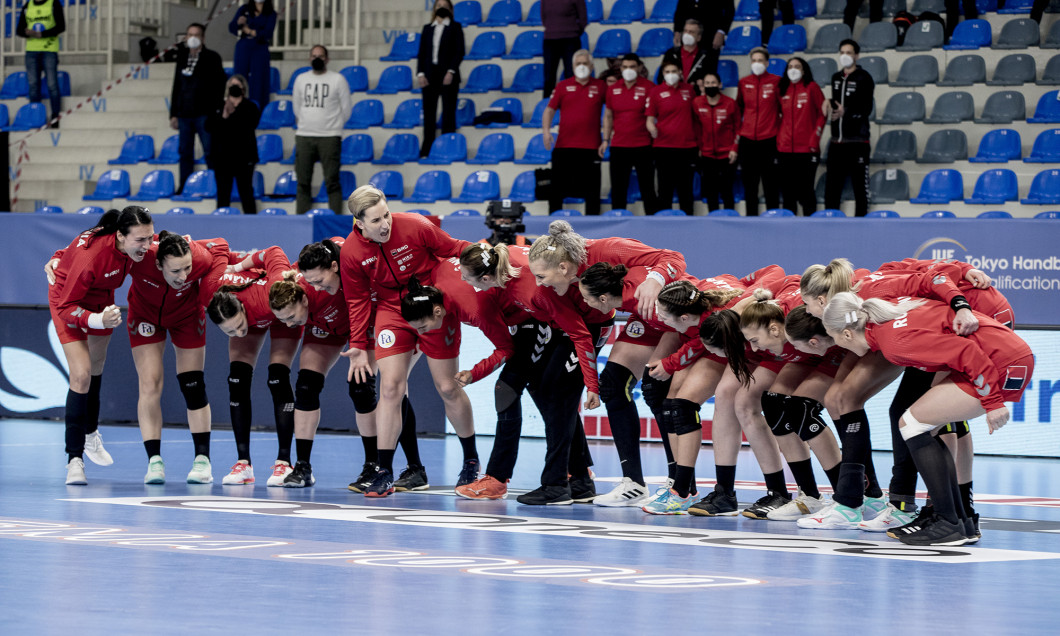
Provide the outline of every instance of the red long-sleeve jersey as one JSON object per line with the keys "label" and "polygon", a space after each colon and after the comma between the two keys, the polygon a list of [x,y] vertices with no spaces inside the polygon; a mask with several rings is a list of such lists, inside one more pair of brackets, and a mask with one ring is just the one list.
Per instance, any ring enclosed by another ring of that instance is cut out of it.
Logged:
{"label": "red long-sleeve jersey", "polygon": [[[629,268],[622,284],[622,299],[621,310],[637,316],[640,321],[644,323],[647,328],[663,332],[674,332],[672,328],[656,318],[649,319],[639,315],[638,310],[639,301],[635,297],[636,290],[647,278],[650,269],[642,266]],[[695,283],[696,279],[686,274],[683,278]]]}
{"label": "red long-sleeve jersey", "polygon": [[739,109],[742,122],[739,131],[739,139],[762,140],[777,136],[779,130],[780,112],[779,77],[767,72],[759,76],[749,75],[739,80],[736,102]]}
{"label": "red long-sleeve jersey", "polygon": [[451,258],[441,263],[436,271],[434,285],[443,293],[446,312],[455,315],[460,322],[480,329],[496,348],[491,355],[475,364],[471,371],[473,383],[488,376],[514,355],[514,343],[502,312],[496,301],[495,295],[479,291],[461,279],[459,259]]}
{"label": "red long-sleeve jersey", "polygon": [[777,151],[787,153],[820,153],[820,141],[826,119],[822,108],[825,98],[819,86],[814,82],[804,83],[799,82],[790,84],[787,91],[781,98],[781,119],[777,139]]}
{"label": "red long-sleeve jersey", "polygon": [[156,237],[149,251],[142,261],[133,265],[130,272],[132,281],[128,295],[130,310],[135,306],[137,313],[145,317],[157,315],[156,325],[176,325],[186,319],[197,318],[220,286],[222,277],[229,263],[229,246],[226,240],[220,238],[193,240],[187,237],[192,257],[192,269],[181,289],[173,289],[165,280],[156,263],[158,241]]}
{"label": "red long-sleeve jersey", "polygon": [[730,152],[736,150],[736,141],[740,124],[740,116],[736,102],[731,98],[720,94],[718,104],[711,105],[706,96],[696,97],[693,101],[693,106],[699,125],[698,145],[701,155],[706,158],[727,159]]}
{"label": "red long-sleeve jersey", "polygon": [[651,247],[637,240],[612,237],[608,238],[586,240],[586,263],[579,268],[578,273],[579,277],[590,266],[596,263],[605,262],[613,265],[621,264],[629,268],[640,266],[648,268],[649,272],[658,272],[668,284],[679,279],[685,274],[686,266],[683,255],[675,251]]}
{"label": "red long-sleeve jersey", "polygon": [[939,297],[949,303],[956,294],[964,295],[974,310],[987,315],[1011,328],[1014,324],[1014,312],[1007,298],[993,286],[983,289],[978,288],[966,279],[966,274],[974,268],[971,264],[958,261],[945,261],[923,260],[909,258],[901,261],[883,263],[877,272],[887,274],[910,273],[922,273],[931,275],[933,281],[940,275],[947,277],[945,281],[940,280],[939,286],[945,282],[952,283],[953,290],[946,286],[946,297]]}
{"label": "red long-sleeve jersey", "polygon": [[364,350],[367,346],[367,331],[371,310],[370,302],[374,291],[380,304],[389,304],[398,311],[401,296],[411,276],[415,275],[422,284],[427,285],[433,283],[433,271],[441,259],[456,257],[471,243],[455,239],[419,214],[393,213],[390,237],[386,243],[378,243],[365,238],[355,226],[342,247],[340,261],[340,274],[350,322],[350,347]]}
{"label": "red long-sleeve jersey", "polygon": [[49,303],[56,311],[60,319],[67,324],[83,329],[88,328],[88,318],[91,313],[98,313],[114,302],[114,291],[122,285],[134,262],[131,258],[116,248],[114,235],[94,236],[94,230],[83,231],[67,248],[58,251],[52,256],[60,260],[54,271],[55,283],[49,287]]}
{"label": "red long-sleeve jersey", "polygon": [[240,272],[226,273],[221,277],[221,285],[240,285],[251,283],[247,288],[234,292],[242,304],[246,313],[248,328],[267,328],[276,320],[269,303],[269,290],[272,284],[282,279],[285,271],[291,269],[291,265],[282,249],[276,245],[253,253],[254,268]]}

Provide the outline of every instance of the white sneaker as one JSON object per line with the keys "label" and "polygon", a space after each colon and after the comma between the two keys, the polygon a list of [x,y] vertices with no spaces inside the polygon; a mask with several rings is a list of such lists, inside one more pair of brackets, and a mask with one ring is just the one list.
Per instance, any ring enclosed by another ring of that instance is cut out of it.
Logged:
{"label": "white sneaker", "polygon": [[86,485],[87,481],[84,469],[84,463],[82,458],[74,457],[68,461],[67,470],[66,485]]}
{"label": "white sneaker", "polygon": [[283,461],[281,460],[276,462],[273,467],[271,476],[267,479],[267,486],[272,487],[282,487],[285,479],[293,470],[289,462]]}
{"label": "white sneaker", "polygon": [[230,473],[225,476],[222,481],[222,485],[234,485],[253,484],[255,480],[252,466],[248,462],[238,461],[232,467]]}
{"label": "white sneaker", "polygon": [[817,498],[807,495],[800,490],[797,497],[793,499],[779,508],[769,511],[766,516],[768,520],[785,521],[795,521],[802,517],[820,512],[825,504],[824,498]]}
{"label": "white sneaker", "polygon": [[608,493],[597,496],[592,502],[597,505],[607,507],[639,507],[645,504],[651,496],[646,487],[638,484],[625,476],[618,485]]}
{"label": "white sneaker", "polygon": [[208,484],[213,482],[212,472],[212,468],[210,460],[206,455],[197,455],[194,460],[192,468],[187,477],[187,483],[196,484]]}
{"label": "white sneaker", "polygon": [[796,523],[799,528],[810,529],[833,529],[842,530],[847,529],[858,530],[858,524],[863,521],[861,508],[851,508],[834,502],[834,505],[823,508],[818,513],[798,519]]}
{"label": "white sneaker", "polygon": [[885,509],[870,520],[866,520],[858,524],[859,529],[870,532],[885,532],[891,529],[910,523],[914,517],[908,513],[898,509],[892,504],[888,503]]}
{"label": "white sneaker", "polygon": [[84,454],[95,464],[103,466],[108,466],[113,464],[113,458],[106,450],[103,445],[101,436],[98,430],[94,432],[86,435],[85,440]]}
{"label": "white sneaker", "polygon": [[862,511],[863,519],[867,521],[873,519],[884,512],[890,505],[889,500],[886,496],[877,497],[869,497],[865,496],[863,502]]}
{"label": "white sneaker", "polygon": [[160,455],[155,455],[149,459],[149,464],[147,472],[144,478],[144,484],[165,484],[165,476],[164,463]]}

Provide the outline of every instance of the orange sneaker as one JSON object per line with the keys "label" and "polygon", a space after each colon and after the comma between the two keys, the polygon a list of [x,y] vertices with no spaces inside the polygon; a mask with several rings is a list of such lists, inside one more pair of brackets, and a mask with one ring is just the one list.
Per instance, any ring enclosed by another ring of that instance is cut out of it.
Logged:
{"label": "orange sneaker", "polygon": [[469,484],[457,487],[455,491],[458,496],[469,499],[487,499],[492,500],[507,498],[507,489],[506,482],[503,483],[496,479],[488,475],[484,476]]}

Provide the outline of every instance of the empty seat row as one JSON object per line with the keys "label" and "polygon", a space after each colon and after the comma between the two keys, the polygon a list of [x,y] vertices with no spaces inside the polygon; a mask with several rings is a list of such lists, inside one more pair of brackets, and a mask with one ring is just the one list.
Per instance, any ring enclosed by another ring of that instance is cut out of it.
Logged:
{"label": "empty seat row", "polygon": [[1002,204],[1009,201],[1018,201],[1025,205],[1060,204],[1060,170],[1052,169],[1039,172],[1033,179],[1026,198],[1019,198],[1017,177],[1013,171],[1005,169],[993,169],[980,174],[974,187],[972,197],[965,199],[963,194],[964,190],[963,177],[959,171],[951,169],[939,169],[928,173],[923,179],[918,196],[910,199],[912,204],[937,204],[963,200],[966,204]]}
{"label": "empty seat row", "polygon": [[[174,175],[170,170],[153,170],[145,175],[136,194],[132,196],[129,172],[119,169],[111,169],[101,175],[92,193],[83,197],[84,201],[107,201],[122,197],[131,201],[149,202],[164,199],[179,201],[194,202],[216,197],[218,185],[213,170],[201,170],[190,174],[180,194],[176,194]],[[293,201],[297,193],[297,182],[293,171],[285,172],[278,177],[272,194],[266,195],[263,174],[256,171],[252,181],[255,198],[267,198],[278,201]],[[340,171],[340,178],[344,199],[356,189],[356,177],[351,171]],[[328,202],[328,195],[323,182],[313,201],[318,202]],[[238,190],[233,183],[231,197],[233,201],[240,201]]]}
{"label": "empty seat row", "polygon": [[976,156],[967,158],[967,138],[962,130],[944,130],[933,133],[926,143],[924,154],[917,158],[917,141],[915,133],[909,130],[900,129],[884,132],[875,143],[871,160],[875,163],[898,163],[915,160],[919,163],[946,163],[966,159],[974,163],[1003,163],[1021,160],[1026,163],[1045,163],[1060,162],[1060,128],[1042,131],[1035,139],[1030,155],[1022,159],[1022,143],[1018,132],[1011,129],[998,129],[987,132],[981,139]]}
{"label": "empty seat row", "polygon": [[903,92],[892,95],[886,105],[882,115],[876,117],[875,122],[882,125],[906,125],[919,121],[931,124],[938,123],[956,123],[973,120],[977,123],[1009,123],[1026,119],[1029,123],[1060,123],[1060,103],[1057,90],[1046,92],[1039,98],[1033,117],[1026,118],[1026,104],[1022,93],[1015,91],[1001,91],[989,95],[980,118],[974,116],[974,100],[971,94],[965,91],[952,91],[939,95],[933,106],[931,115],[927,116],[925,99],[922,94],[914,92]]}
{"label": "empty seat row", "polygon": [[[464,26],[496,27],[517,24],[521,26],[541,26],[541,4],[538,0],[531,3],[524,20],[522,6],[518,0],[502,0],[492,3],[484,18],[482,3],[477,0],[464,0],[455,4],[453,8],[454,18]],[[645,0],[616,0],[612,5],[608,17],[604,19],[604,9],[602,0],[586,0],[587,18],[589,22],[596,22],[604,24],[626,24],[634,22],[661,23],[672,23],[678,0],[655,0],[648,11]]]}
{"label": "empty seat row", "polygon": [[[4,79],[3,84],[0,88],[0,99],[14,99],[22,97],[28,97],[29,93],[28,77],[25,71],[16,71],[8,74]],[[58,73],[59,92],[62,97],[71,96],[71,81],[69,72],[60,69]],[[42,98],[47,99],[50,94],[46,81],[42,76],[41,81],[41,92]]]}

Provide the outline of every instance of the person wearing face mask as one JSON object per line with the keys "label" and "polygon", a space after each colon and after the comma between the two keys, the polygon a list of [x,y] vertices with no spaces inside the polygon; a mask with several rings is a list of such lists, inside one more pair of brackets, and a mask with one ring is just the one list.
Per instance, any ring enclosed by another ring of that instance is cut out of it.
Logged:
{"label": "person wearing face mask", "polygon": [[268,104],[271,90],[270,71],[270,47],[277,19],[277,15],[272,0],[247,0],[236,12],[228,27],[230,32],[239,38],[234,51],[234,72],[247,78],[250,89],[247,97],[255,102],[260,110]]}
{"label": "person wearing face mask", "polygon": [[785,74],[780,81],[778,90],[781,96],[781,120],[777,143],[777,171],[780,175],[782,196],[784,207],[798,214],[798,206],[802,206],[802,214],[808,216],[816,210],[817,202],[814,188],[816,172],[819,165],[820,141],[826,119],[823,93],[814,80],[808,64],[802,58],[792,57],[788,62]]}
{"label": "person wearing face mask", "polygon": [[465,54],[465,42],[461,24],[453,19],[452,6],[449,0],[437,0],[434,5],[432,21],[423,27],[417,58],[417,80],[422,92],[424,134],[420,151],[421,158],[428,156],[436,134],[436,116],[439,96],[442,103],[442,133],[456,132],[456,113],[459,86],[461,78],[459,68]]}
{"label": "person wearing face mask", "polygon": [[635,53],[625,54],[621,61],[621,79],[607,89],[602,142],[598,153],[602,158],[609,144],[611,148],[609,168],[613,209],[626,209],[630,174],[632,170],[636,170],[645,212],[651,213],[657,210],[654,190],[655,172],[651,157],[652,139],[646,127],[645,102],[655,84],[640,75],[641,60]]}
{"label": "person wearing face mask", "polygon": [[224,97],[226,76],[220,55],[204,46],[205,25],[193,22],[187,28],[183,45],[179,46],[170,98],[170,127],[179,132],[179,181],[177,193],[181,192],[188,177],[194,170],[195,156],[195,135],[199,136],[207,162],[208,168],[213,168],[211,157],[211,137],[206,128],[207,117],[216,110]]}
{"label": "person wearing face mask", "polygon": [[745,192],[745,216],[758,216],[758,187],[761,182],[767,209],[779,208],[779,192],[775,167],[776,151],[776,137],[779,130],[780,110],[779,77],[766,72],[769,54],[765,47],[756,47],[750,52],[751,74],[740,80],[736,99],[741,118],[737,149]]}
{"label": "person wearing face mask", "polygon": [[732,24],[735,13],[735,0],[678,0],[675,10],[673,26],[674,34],[674,47],[682,46],[684,29],[689,19],[695,19],[701,26],[701,32],[707,39],[707,43],[701,47],[705,53],[705,59],[703,63],[703,72],[716,72],[720,53]]}
{"label": "person wearing face mask", "polygon": [[699,157],[698,164],[701,176],[701,186],[709,211],[719,209],[719,200],[725,209],[734,209],[733,183],[735,182],[736,142],[739,124],[739,115],[736,100],[721,94],[722,84],[717,73],[707,73],[703,78],[702,95],[693,99],[693,110],[699,123],[698,130]]}
{"label": "person wearing face mask", "polygon": [[544,69],[543,98],[550,98],[556,85],[556,74],[561,60],[563,64],[563,79],[570,79],[574,71],[574,55],[581,47],[581,37],[588,23],[586,1],[582,0],[541,0],[541,17],[544,29],[543,43]]}
{"label": "person wearing face mask", "polygon": [[782,21],[783,25],[793,25],[795,21],[794,5],[793,0],[758,0],[759,10],[761,18],[761,31],[763,43],[768,43],[774,28],[775,14],[775,10],[778,5],[781,13]]}
{"label": "person wearing face mask", "polygon": [[231,204],[232,185],[234,180],[244,214],[257,214],[253,185],[254,167],[259,160],[255,131],[261,114],[257,105],[247,97],[247,80],[236,73],[228,81],[224,103],[207,119],[206,128],[212,138],[211,155],[217,186],[217,207],[227,207]]}
{"label": "person wearing face mask", "polygon": [[[707,72],[712,72],[716,69],[709,69],[708,52],[700,47],[702,26],[697,19],[687,19],[680,37],[680,44],[671,49],[664,54],[662,64],[675,63],[680,70],[683,81],[691,85],[699,92],[702,78]],[[662,83],[661,77],[657,80]]]}
{"label": "person wearing face mask", "polygon": [[846,179],[850,178],[854,191],[856,216],[865,216],[868,211],[868,193],[870,146],[870,117],[873,105],[874,83],[871,75],[857,64],[860,47],[856,41],[847,38],[840,43],[839,71],[832,76],[829,118],[831,123],[831,137],[827,160],[825,205],[827,209],[838,209]]}
{"label": "person wearing face mask", "polygon": [[16,28],[16,36],[26,38],[25,51],[25,61],[30,103],[41,103],[41,85],[40,78],[42,71],[48,87],[52,118],[50,127],[59,128],[58,118],[61,108],[61,97],[58,76],[58,65],[59,37],[66,29],[65,16],[62,2],[58,0],[34,0],[23,4]]}
{"label": "person wearing face mask", "polygon": [[[593,61],[589,50],[581,49],[574,54],[574,77],[561,81],[556,87],[542,117],[543,141],[546,149],[552,149],[552,186],[549,201],[549,213],[563,207],[563,200],[568,197],[584,197],[586,215],[598,215],[600,211],[600,148],[602,144],[600,125],[606,90],[605,82],[592,77]],[[556,111],[563,111],[557,137],[554,143],[551,129]]]}
{"label": "person wearing face mask", "polygon": [[340,73],[327,70],[328,50],[322,45],[314,45],[310,52],[311,72],[303,73],[296,78],[293,89],[293,107],[297,122],[295,170],[298,184],[296,206],[297,214],[304,214],[311,207],[314,165],[319,160],[321,164],[330,208],[337,214],[341,214],[343,209],[343,194],[339,177],[341,161],[341,137],[343,128],[353,108],[348,83]]}
{"label": "person wearing face mask", "polygon": [[[693,172],[697,155],[698,119],[693,116],[693,99],[695,95],[692,86],[682,80],[680,67],[671,61],[663,65],[662,71],[663,83],[655,87],[649,95],[646,106],[646,127],[653,140],[652,154],[658,175],[658,208],[665,209],[672,207],[672,198],[676,189],[680,209],[689,215],[693,215]],[[659,210],[651,208],[648,213],[653,214]]]}

